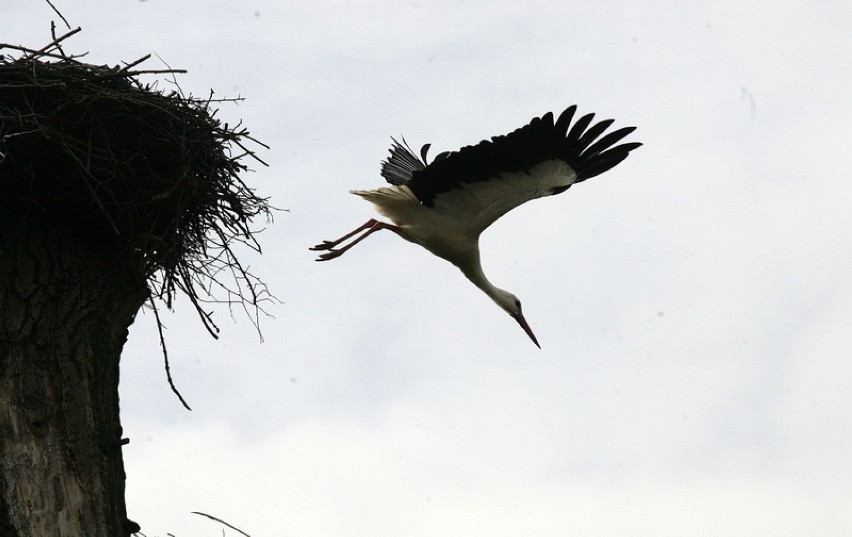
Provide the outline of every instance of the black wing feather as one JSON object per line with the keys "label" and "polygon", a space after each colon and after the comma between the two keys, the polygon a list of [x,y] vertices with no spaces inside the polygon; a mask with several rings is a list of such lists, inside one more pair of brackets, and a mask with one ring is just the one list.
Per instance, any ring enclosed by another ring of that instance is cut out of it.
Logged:
{"label": "black wing feather", "polygon": [[560,135],[564,137],[567,136],[568,128],[569,127],[577,108],[577,105],[572,105],[562,112],[557,120],[554,128],[555,130],[555,134]]}
{"label": "black wing feather", "polygon": [[576,146],[580,146],[581,136],[594,118],[595,114],[591,113],[580,118],[574,125],[567,134],[566,139],[572,142]]}
{"label": "black wing feather", "polygon": [[643,144],[635,142],[620,145],[604,153],[592,157],[586,163],[583,176],[577,182],[594,177],[612,168],[628,157],[629,152]]}
{"label": "black wing feather", "polygon": [[632,150],[643,144],[631,143],[610,147],[633,131],[635,127],[621,128],[597,139],[614,121],[604,120],[589,128],[595,114],[588,114],[579,118],[569,130],[577,108],[574,104],[560,114],[555,123],[550,112],[534,119],[527,125],[505,135],[497,136],[473,146],[466,146],[457,151],[441,153],[430,164],[426,164],[425,147],[420,160],[407,148],[394,141],[390,158],[383,164],[382,175],[389,181],[405,176],[407,181],[391,184],[407,184],[419,200],[426,206],[433,206],[436,195],[461,187],[462,183],[485,181],[502,173],[525,171],[544,161],[556,159],[565,161],[577,174],[577,182],[593,177],[610,169],[625,159]]}
{"label": "black wing feather", "polygon": [[593,141],[599,137],[614,121],[613,119],[607,119],[599,122],[587,130],[580,138],[579,142],[580,146],[586,147]]}
{"label": "black wing feather", "polygon": [[403,143],[401,144],[392,137],[392,145],[389,151],[391,156],[386,160],[382,162],[380,174],[392,185],[403,185],[408,183],[415,171],[423,170],[426,166],[426,154],[429,148],[429,144],[424,145],[421,151],[422,160],[418,159],[414,154],[403,137]]}
{"label": "black wing feather", "polygon": [[590,157],[594,156],[610,147],[625,137],[636,129],[636,127],[624,127],[608,134],[587,148],[584,154]]}
{"label": "black wing feather", "polygon": [[431,144],[427,143],[422,146],[421,151],[421,159],[424,164],[427,162],[427,158],[428,152],[431,146]]}

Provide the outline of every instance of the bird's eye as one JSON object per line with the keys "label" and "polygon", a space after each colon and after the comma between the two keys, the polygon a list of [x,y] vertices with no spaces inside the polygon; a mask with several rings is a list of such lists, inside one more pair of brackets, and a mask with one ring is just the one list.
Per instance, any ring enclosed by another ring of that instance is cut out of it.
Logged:
{"label": "bird's eye", "polygon": [[521,303],[519,299],[515,299],[515,305],[518,311],[520,312],[521,310]]}

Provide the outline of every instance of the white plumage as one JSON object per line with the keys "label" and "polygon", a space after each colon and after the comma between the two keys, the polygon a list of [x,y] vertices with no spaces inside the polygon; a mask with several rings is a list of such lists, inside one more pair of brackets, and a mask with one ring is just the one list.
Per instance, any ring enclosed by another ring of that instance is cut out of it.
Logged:
{"label": "white plumage", "polygon": [[356,190],[351,192],[373,203],[379,213],[391,220],[391,224],[371,219],[355,230],[334,241],[325,241],[310,249],[325,252],[316,260],[325,261],[336,258],[374,232],[383,229],[388,229],[457,266],[466,277],[516,320],[537,346],[537,340],[522,314],[521,303],[514,295],[491,284],[484,274],[481,266],[478,243],[481,232],[508,211],[530,200],[563,192],[573,184],[598,175],[622,161],[640,143],[615,144],[636,128],[625,127],[599,138],[613,121],[602,121],[589,128],[594,113],[579,118],[569,130],[576,107],[572,105],[562,113],[555,123],[550,112],[509,134],[463,148],[456,152],[438,154],[432,163],[427,164],[428,144],[424,145],[419,159],[407,145],[393,140],[389,158],[382,164],[382,174],[391,185],[373,190]]}

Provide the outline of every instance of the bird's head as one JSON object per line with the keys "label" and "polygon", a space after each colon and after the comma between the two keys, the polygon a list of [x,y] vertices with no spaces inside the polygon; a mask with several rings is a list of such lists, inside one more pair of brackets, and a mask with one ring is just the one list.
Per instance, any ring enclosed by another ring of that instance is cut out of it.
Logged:
{"label": "bird's head", "polygon": [[521,302],[516,296],[511,293],[505,291],[499,290],[495,298],[495,302],[514,319],[516,320],[537,347],[541,348],[532,330],[523,316]]}

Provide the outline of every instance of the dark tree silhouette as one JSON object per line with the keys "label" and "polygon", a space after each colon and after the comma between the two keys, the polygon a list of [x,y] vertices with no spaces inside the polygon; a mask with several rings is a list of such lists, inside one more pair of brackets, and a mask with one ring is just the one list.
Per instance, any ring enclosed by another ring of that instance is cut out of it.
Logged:
{"label": "dark tree silhouette", "polygon": [[139,81],[138,74],[179,72],[135,69],[146,58],[118,67],[88,65],[63,50],[62,43],[74,30],[38,50],[0,43],[0,535],[7,537],[46,535],[91,536],[123,536],[140,529],[126,517],[122,438],[118,399],[119,359],[130,326],[141,306],[170,308],[177,293],[187,295],[212,335],[218,331],[204,305],[211,300],[238,303],[257,314],[263,301],[270,298],[262,282],[250,274],[234,255],[233,246],[240,243],[259,250],[250,223],[257,217],[269,217],[269,206],[240,180],[247,158],[262,162],[245,144],[256,142],[240,124],[233,128],[217,120],[210,104],[222,101],[185,97],[178,89],[167,94]]}

